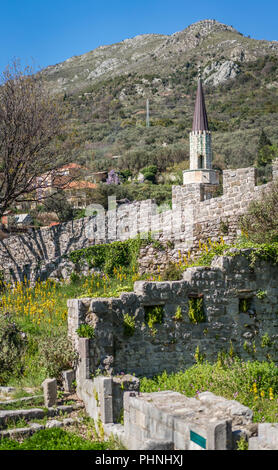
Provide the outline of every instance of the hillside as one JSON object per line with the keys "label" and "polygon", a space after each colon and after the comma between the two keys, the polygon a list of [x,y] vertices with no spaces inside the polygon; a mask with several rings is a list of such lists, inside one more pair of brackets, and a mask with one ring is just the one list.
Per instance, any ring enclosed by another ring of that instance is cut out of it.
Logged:
{"label": "hillside", "polygon": [[[253,165],[255,160],[260,133],[263,128],[273,144],[278,144],[278,41],[254,40],[244,36],[233,28],[213,20],[203,20],[171,35],[147,34],[128,39],[116,44],[102,46],[94,50],[56,65],[47,67],[41,73],[50,89],[69,105],[80,145],[79,161],[84,162],[93,170],[111,169],[118,166],[133,173],[153,163],[159,167],[160,181],[165,183],[165,171],[180,171],[188,166],[188,134],[191,128],[196,88],[196,79],[199,68],[204,82],[210,128],[213,132],[214,165],[220,169]],[[150,127],[146,128],[146,99],[150,102]],[[111,156],[120,156],[123,158],[111,160]]]}

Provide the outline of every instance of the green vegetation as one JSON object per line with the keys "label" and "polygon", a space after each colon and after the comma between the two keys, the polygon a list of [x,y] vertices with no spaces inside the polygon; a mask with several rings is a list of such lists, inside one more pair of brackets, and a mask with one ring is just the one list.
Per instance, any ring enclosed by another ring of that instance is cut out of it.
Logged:
{"label": "green vegetation", "polygon": [[117,269],[121,268],[122,271],[129,271],[137,269],[137,260],[140,248],[146,241],[138,237],[137,238],[122,242],[117,241],[110,244],[106,244],[94,245],[88,248],[83,249],[71,252],[69,256],[70,260],[76,264],[80,263],[84,260],[88,261],[89,266],[100,269],[106,274],[111,275],[115,274]]}
{"label": "green vegetation", "polygon": [[0,440],[0,450],[108,450],[111,445],[109,442],[96,442],[86,439],[85,439],[78,435],[59,428],[54,429],[46,429],[37,432],[30,437],[26,439],[21,443],[10,439],[4,438]]}
{"label": "green vegetation", "polygon": [[144,177],[147,181],[151,181],[153,183],[157,182],[156,181],[155,176],[156,178],[157,170],[158,170],[156,165],[152,165],[142,169],[141,171],[144,176]]}
{"label": "green vegetation", "polygon": [[260,260],[264,260],[275,265],[278,264],[278,242],[264,243],[254,243],[245,233],[238,242],[229,245],[224,243],[223,237],[220,237],[220,241],[211,242],[209,239],[207,243],[199,243],[199,249],[198,256],[193,257],[190,255],[186,258],[180,259],[179,263],[176,263],[176,268],[182,272],[189,267],[196,266],[210,266],[213,259],[216,256],[224,255],[233,257],[238,256],[245,256],[248,260],[252,268],[256,262]]}
{"label": "green vegetation", "polygon": [[195,298],[191,297],[193,298],[189,298],[189,306],[188,315],[191,323],[196,324],[201,323],[206,321],[205,313],[204,311],[203,298]]}
{"label": "green vegetation", "polygon": [[[112,192],[120,199],[126,198],[131,201],[137,199],[156,198],[158,204],[170,201],[172,184],[177,184],[169,177],[173,175],[178,178],[181,171],[188,168],[189,160],[188,135],[192,124],[197,83],[198,64],[202,64],[203,81],[219,71],[218,67],[231,59],[235,51],[234,66],[238,72],[236,76],[217,85],[205,84],[206,102],[209,120],[209,126],[213,133],[214,167],[220,170],[257,165],[260,175],[260,182],[265,182],[269,177],[270,164],[277,154],[277,121],[278,111],[276,86],[278,65],[277,52],[264,41],[256,41],[237,32],[219,30],[217,24],[205,35],[196,33],[198,45],[194,47],[187,47],[191,40],[187,30],[178,33],[179,48],[175,46],[172,37],[160,35],[150,35],[139,40],[130,40],[130,45],[127,49],[124,43],[108,46],[95,54],[91,52],[80,57],[73,57],[70,63],[64,62],[58,70],[45,70],[43,76],[47,84],[59,93],[71,112],[76,131],[77,161],[89,168],[89,172],[114,169],[122,176],[122,184],[114,185],[100,184],[98,189],[90,191],[89,198],[106,207],[107,195]],[[96,60],[119,60],[119,66],[87,81],[87,70],[92,70],[99,65]],[[150,101],[150,127],[146,127],[146,98]],[[147,173],[145,183],[137,183],[137,176],[139,171]],[[137,63],[132,57],[133,53],[142,54],[143,60]],[[125,74],[120,64],[124,58]],[[239,48],[243,51],[241,57],[237,57]],[[58,80],[63,78],[63,91]],[[120,158],[111,159],[112,155]]]}
{"label": "green vegetation", "polygon": [[95,334],[94,328],[91,325],[87,324],[81,324],[76,331],[77,335],[81,338],[93,338]]}
{"label": "green vegetation", "polygon": [[124,326],[124,332],[125,336],[129,337],[134,335],[135,329],[135,318],[127,313],[125,313],[124,316],[124,322],[123,320]]}
{"label": "green vegetation", "polygon": [[278,418],[278,373],[277,366],[271,362],[250,361],[246,362],[237,357],[231,357],[227,354],[219,354],[218,359],[214,364],[203,360],[198,362],[193,366],[184,371],[176,373],[169,373],[165,372],[151,379],[147,378],[142,378],[140,382],[140,392],[152,392],[162,390],[173,390],[191,397],[197,397],[200,392],[206,391],[210,391],[215,394],[232,400],[236,400],[252,409],[254,413],[254,422],[277,422]]}
{"label": "green vegetation", "polygon": [[153,329],[155,324],[162,324],[163,320],[163,316],[164,308],[161,304],[157,306],[145,306],[145,320],[150,329]]}
{"label": "green vegetation", "polygon": [[[147,243],[151,240],[150,236],[145,240],[131,240],[127,242],[95,246],[90,249],[81,250],[72,253],[72,259],[78,264],[85,260],[94,265],[100,266],[113,274],[95,273],[85,277],[73,272],[71,276],[70,282],[56,282],[49,279],[45,282],[38,281],[32,288],[28,283],[19,283],[14,287],[4,282],[0,303],[0,336],[1,342],[0,361],[0,385],[12,385],[38,387],[46,377],[55,377],[61,382],[61,371],[73,367],[77,358],[70,341],[67,336],[67,300],[71,298],[94,297],[118,297],[124,292],[132,291],[135,281],[141,278],[136,270],[138,249],[141,243]],[[94,333],[93,327],[89,325],[81,325],[78,329],[78,334],[83,337],[93,337]],[[124,317],[125,334],[131,334],[134,330],[134,318]],[[143,279],[155,279],[155,276],[147,276]]]}
{"label": "green vegetation", "polygon": [[[278,181],[274,181],[272,184],[272,190],[264,193],[260,199],[252,201],[246,214],[241,219],[241,224],[242,228],[248,235],[249,240],[255,243],[259,243],[263,244],[268,243],[273,244],[272,250],[277,250],[278,234]],[[268,249],[271,250],[271,244]]]}
{"label": "green vegetation", "polygon": [[242,313],[246,313],[250,310],[251,306],[251,299],[249,298],[241,298],[243,299],[239,299],[239,312]]}
{"label": "green vegetation", "polygon": [[1,346],[0,353],[0,385],[2,381],[4,384],[9,378],[11,376],[19,376],[21,372],[23,359],[26,348],[26,342],[23,337],[19,328],[13,321],[11,315],[7,314],[5,315],[0,315],[0,342]]}
{"label": "green vegetation", "polygon": [[182,321],[183,317],[182,311],[180,306],[178,306],[176,310],[175,315],[173,317],[174,320],[177,321]]}
{"label": "green vegetation", "polygon": [[[67,337],[67,299],[87,297],[118,297],[124,292],[132,291],[134,282],[139,279],[148,279],[155,280],[165,279],[164,274],[139,277],[137,270],[137,255],[141,243],[154,243],[149,236],[144,240],[131,240],[127,242],[119,242],[109,245],[97,245],[88,249],[72,252],[71,259],[78,264],[85,260],[95,266],[101,267],[113,274],[95,273],[86,277],[74,273],[70,283],[51,281],[39,282],[33,287],[19,283],[14,287],[4,284],[0,305],[0,332],[2,348],[0,354],[0,385],[39,386],[46,377],[53,376],[60,380],[61,371],[70,368],[75,364],[76,356]],[[236,256],[241,253],[246,256],[251,266],[261,259],[274,263],[278,263],[278,243],[257,244],[243,237],[242,240],[232,246],[226,245],[221,238],[219,242],[200,243],[200,254],[193,258],[190,253],[169,268],[168,277],[180,279],[184,270],[191,266],[209,266],[215,255],[225,254]],[[154,336],[157,332],[155,325],[163,322],[163,306],[146,307],[146,323]],[[205,318],[201,299],[190,299],[189,314],[191,321],[198,323]],[[135,328],[134,318],[131,314],[123,318],[123,325],[126,336],[134,334]],[[87,336],[93,335],[90,325],[80,327],[79,334]],[[239,310],[247,311],[249,307],[242,304],[248,300],[242,298]],[[264,293],[257,292],[257,296],[263,300]],[[3,315],[8,311],[10,315]]]}
{"label": "green vegetation", "polygon": [[24,405],[24,409],[37,408],[43,408],[44,406],[44,401],[43,397],[36,397],[38,398],[33,398],[32,400],[25,402],[19,401],[15,403],[9,403],[1,404],[0,406],[0,410],[10,410],[21,409]]}
{"label": "green vegetation", "polygon": [[[197,65],[196,54],[203,55],[205,50],[194,49],[194,57],[188,57],[192,52],[183,52],[181,57],[175,52],[165,66],[165,61],[158,59],[155,71],[151,74],[141,71],[110,78],[106,76],[98,82],[77,91],[69,91],[65,99],[67,103],[77,114],[78,138],[80,142],[80,161],[90,161],[91,169],[95,171],[115,169],[129,171],[129,177],[136,178],[138,172],[152,166],[158,168],[155,177],[151,174],[147,178],[151,184],[136,185],[135,181],[126,182],[113,189],[120,193],[119,199],[126,197],[131,200],[140,197],[140,192],[151,191],[162,190],[166,183],[166,176],[178,169],[187,169],[189,156],[188,147],[188,134],[191,128],[195,98]],[[207,108],[210,128],[213,132],[214,150],[214,166],[220,169],[242,167],[257,164],[261,169],[269,164],[277,153],[277,89],[272,84],[277,73],[277,57],[268,55],[265,50],[265,56],[251,62],[240,62],[240,72],[235,79],[230,80],[216,87],[205,86]],[[146,92],[150,98],[151,118],[151,127],[145,128],[145,112]],[[264,145],[261,138],[262,130],[271,144]],[[111,161],[110,155],[120,155],[119,159]],[[99,112],[91,114],[92,104]],[[207,65],[215,59],[207,56]],[[143,94],[139,94],[136,90],[137,86],[143,90]],[[159,185],[152,184],[159,175]],[[223,63],[224,57],[219,56],[219,60]],[[206,65],[206,59],[202,58],[202,62]],[[160,84],[153,84],[158,79]]]}

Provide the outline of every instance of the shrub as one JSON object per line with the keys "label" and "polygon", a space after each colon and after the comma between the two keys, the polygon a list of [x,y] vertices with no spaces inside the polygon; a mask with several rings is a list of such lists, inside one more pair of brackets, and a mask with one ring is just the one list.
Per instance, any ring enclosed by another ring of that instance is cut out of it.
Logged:
{"label": "shrub", "polygon": [[271,192],[266,192],[256,201],[252,201],[246,214],[241,217],[241,227],[244,232],[247,232],[249,239],[254,242],[261,243],[273,242],[278,241],[278,182],[277,180],[271,184]]}
{"label": "shrub", "polygon": [[157,171],[157,167],[156,165],[152,165],[147,167],[146,167],[143,169],[141,171],[144,176],[146,180],[150,181],[155,184]]}
{"label": "shrub", "polygon": [[73,348],[69,339],[65,336],[61,334],[59,335],[57,334],[52,336],[48,336],[42,339],[39,344],[39,357],[40,365],[45,368],[47,375],[54,378],[60,379],[60,375],[62,371],[67,369],[72,368],[74,363],[77,358],[76,353]]}
{"label": "shrub", "polygon": [[122,242],[115,242],[108,244],[103,244],[91,246],[91,247],[71,252],[69,256],[72,262],[76,264],[85,259],[89,264],[89,265],[100,269],[111,276],[115,269],[121,267],[131,268],[135,266],[140,247],[145,241],[138,238]]}
{"label": "shrub", "polygon": [[13,322],[12,317],[8,314],[0,315],[0,342],[1,346],[0,351],[0,384],[5,384],[11,375],[18,376],[22,373],[22,362],[26,347],[26,340],[23,333],[19,329],[15,322]]}
{"label": "shrub", "polygon": [[221,359],[215,362],[201,361],[186,370],[175,373],[169,373],[165,372],[152,378],[141,378],[140,383],[140,392],[154,392],[160,390],[172,390],[184,394],[189,397],[198,396],[198,392],[208,391],[231,400],[235,399],[244,405],[250,407],[254,412],[254,422],[277,422],[278,371],[277,366],[272,362],[267,362],[251,361],[245,362],[237,357],[231,358],[223,354]]}
{"label": "shrub", "polygon": [[161,275],[161,279],[164,281],[181,280],[182,278],[182,273],[181,269],[175,264],[176,263],[170,262]]}

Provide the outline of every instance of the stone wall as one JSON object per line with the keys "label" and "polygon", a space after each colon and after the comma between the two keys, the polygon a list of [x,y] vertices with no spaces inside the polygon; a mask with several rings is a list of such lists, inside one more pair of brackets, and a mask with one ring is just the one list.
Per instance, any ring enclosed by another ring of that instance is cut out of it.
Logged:
{"label": "stone wall", "polygon": [[[80,324],[87,323],[94,327],[95,337],[89,341],[87,361],[87,367],[91,374],[98,372],[112,374],[128,373],[140,376],[152,376],[166,370],[170,372],[181,370],[194,364],[196,351],[208,360],[215,360],[219,352],[232,351],[245,359],[255,358],[263,361],[270,353],[274,361],[278,362],[278,352],[274,345],[278,335],[278,289],[277,285],[278,267],[263,261],[257,261],[254,267],[250,267],[250,262],[247,257],[248,251],[243,253],[227,256],[215,257],[210,267],[196,267],[187,269],[182,280],[169,282],[157,282],[137,281],[134,285],[134,292],[123,293],[120,298],[74,299],[68,301],[68,329],[70,337],[78,348],[78,337],[76,331]],[[162,321],[148,327],[148,318],[157,306],[162,313]],[[192,323],[189,313],[197,315],[199,306],[202,317],[200,322]],[[129,329],[126,325],[131,319],[134,323],[133,328]]]}
{"label": "stone wall", "polygon": [[252,424],[252,411],[248,408],[235,401],[226,400],[209,392],[200,393],[198,399],[187,397],[172,390],[152,393],[145,393],[138,395],[126,392],[124,396],[124,438],[128,448],[132,450],[142,449],[203,450],[232,450],[237,448],[236,444],[239,433],[248,437],[252,428],[257,427]]}
{"label": "stone wall", "polygon": [[[109,210],[105,212],[103,208],[97,207],[98,215],[84,218],[55,226],[31,231],[29,233],[10,237],[0,241],[0,267],[6,278],[14,282],[26,278],[34,282],[37,278],[44,279],[57,270],[66,255],[75,250],[99,243],[108,243],[118,240],[125,240],[137,236],[146,237],[148,232],[152,233],[153,237],[162,243],[170,242],[173,246],[164,257],[164,263],[176,260],[178,251],[183,255],[190,249],[196,249],[200,240],[205,241],[209,238],[216,240],[223,234],[224,240],[229,243],[235,240],[240,231],[238,221],[239,216],[245,212],[249,203],[270,189],[270,183],[256,187],[256,172],[254,168],[246,168],[235,170],[224,170],[223,175],[223,195],[213,198],[211,188],[215,191],[214,185],[199,183],[189,184],[182,186],[173,186],[172,195],[172,208],[160,212],[154,201],[149,200],[116,206],[115,201],[110,202]],[[278,161],[275,161],[273,167],[273,178],[278,177]],[[223,222],[228,229],[227,234],[222,232]]]}

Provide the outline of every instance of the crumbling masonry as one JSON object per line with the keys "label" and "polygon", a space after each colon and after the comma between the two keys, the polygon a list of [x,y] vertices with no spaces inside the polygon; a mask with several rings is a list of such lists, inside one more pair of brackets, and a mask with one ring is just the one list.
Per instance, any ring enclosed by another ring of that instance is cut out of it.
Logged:
{"label": "crumbling masonry", "polygon": [[[241,252],[233,251],[230,255],[215,257],[210,267],[188,267],[181,281],[163,282],[136,281],[134,285],[134,292],[124,293],[118,298],[92,298],[68,300],[68,328],[69,336],[79,353],[80,361],[77,371],[78,394],[85,404],[87,411],[96,421],[101,420],[107,433],[117,434],[130,449],[236,449],[236,442],[242,436],[255,446],[254,442],[263,448],[278,448],[277,426],[273,428],[272,440],[259,439],[263,432],[252,420],[253,415],[251,410],[234,401],[229,401],[208,393],[201,394],[197,400],[172,392],[139,395],[139,376],[152,376],[166,371],[171,372],[183,370],[193,365],[201,357],[214,362],[219,353],[235,354],[246,360],[263,360],[270,356],[277,364],[278,356],[276,345],[278,336],[278,267],[260,259],[250,267],[249,250]],[[81,324],[88,324],[94,328],[94,339],[79,338],[76,331]],[[148,314],[158,308],[163,315],[153,324],[148,324]],[[126,318],[133,320],[133,330],[126,329]],[[118,424],[124,409],[124,427]],[[272,433],[266,428],[265,432],[269,437]]]}

